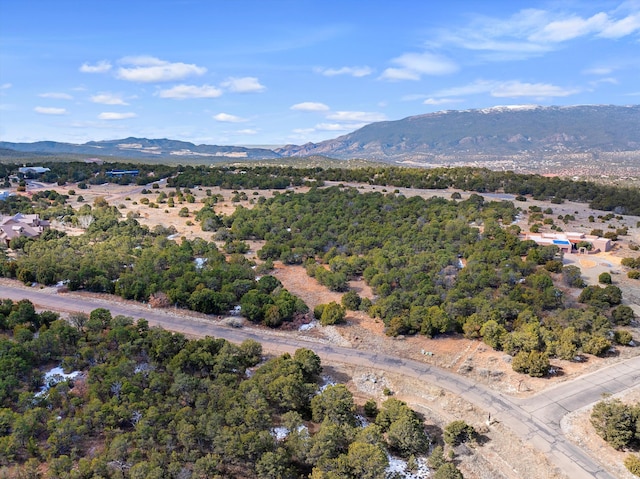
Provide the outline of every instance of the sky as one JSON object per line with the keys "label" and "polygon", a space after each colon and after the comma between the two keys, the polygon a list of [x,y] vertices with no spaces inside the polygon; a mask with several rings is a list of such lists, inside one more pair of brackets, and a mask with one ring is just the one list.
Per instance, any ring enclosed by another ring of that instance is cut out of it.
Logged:
{"label": "sky", "polygon": [[640,0],[552,0],[452,0],[445,2],[422,0],[84,0],[0,0],[0,140],[13,142],[54,141],[76,143],[132,137],[167,138],[202,144],[233,145],[269,145],[300,144],[334,138],[371,123],[445,110],[460,110],[512,105],[640,104]]}

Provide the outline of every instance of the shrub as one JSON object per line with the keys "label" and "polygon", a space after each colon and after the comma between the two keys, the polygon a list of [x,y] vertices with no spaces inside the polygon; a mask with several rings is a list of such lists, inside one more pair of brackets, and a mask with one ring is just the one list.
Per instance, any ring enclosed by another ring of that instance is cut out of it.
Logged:
{"label": "shrub", "polygon": [[614,324],[619,325],[625,326],[630,324],[635,317],[635,313],[631,307],[624,305],[620,305],[611,311],[611,318]]}
{"label": "shrub", "polygon": [[[338,304],[334,300],[324,306],[320,318],[320,323],[324,326],[337,324],[343,322],[345,318],[346,313],[345,308]],[[314,314],[315,316],[315,309]]]}
{"label": "shrub", "polygon": [[625,458],[624,464],[627,469],[633,474],[640,477],[640,456],[631,454]]}
{"label": "shrub", "polygon": [[612,283],[612,279],[610,273],[606,272],[604,272],[600,274],[598,278],[599,283],[604,284],[610,284]]}
{"label": "shrub", "polygon": [[446,444],[453,446],[459,445],[471,440],[475,437],[476,432],[474,428],[463,421],[459,420],[452,422],[445,427],[444,434],[444,440]]}
{"label": "shrub", "polygon": [[624,346],[629,345],[633,338],[630,332],[625,330],[616,330],[614,333],[614,340],[617,344],[624,345]]}
{"label": "shrub", "polygon": [[360,306],[361,302],[361,297],[354,291],[352,290],[343,295],[341,301],[342,305],[348,310],[353,311],[357,311]]}
{"label": "shrub", "polygon": [[543,377],[548,374],[550,366],[548,355],[544,353],[535,350],[530,352],[521,351],[512,359],[512,367],[514,371],[527,374],[533,377]]}

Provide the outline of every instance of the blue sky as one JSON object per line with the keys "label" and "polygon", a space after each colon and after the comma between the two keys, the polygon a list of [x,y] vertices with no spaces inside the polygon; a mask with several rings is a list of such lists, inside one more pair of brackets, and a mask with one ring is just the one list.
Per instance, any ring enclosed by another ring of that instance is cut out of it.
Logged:
{"label": "blue sky", "polygon": [[0,140],[20,142],[51,140],[76,143],[129,137],[168,138],[210,144],[275,145],[316,141],[337,137],[371,122],[452,109],[469,109],[505,105],[640,104],[640,1],[533,1],[321,0],[100,0],[0,0]]}

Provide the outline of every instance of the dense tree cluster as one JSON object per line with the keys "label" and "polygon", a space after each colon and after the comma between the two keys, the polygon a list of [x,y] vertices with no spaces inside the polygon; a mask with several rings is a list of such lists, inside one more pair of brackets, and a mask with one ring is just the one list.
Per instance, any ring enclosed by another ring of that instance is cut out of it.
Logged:
{"label": "dense tree cluster", "polygon": [[538,175],[516,173],[469,167],[421,169],[417,168],[385,167],[370,167],[355,169],[328,169],[316,174],[314,178],[325,181],[359,182],[384,186],[439,189],[454,188],[481,193],[499,191],[520,196],[531,195],[537,199],[554,199],[559,203],[565,200],[588,202],[591,208],[608,211],[614,211],[619,214],[640,215],[640,196],[636,188],[624,188],[556,177],[549,178]]}
{"label": "dense tree cluster", "polygon": [[[514,369],[536,376],[545,375],[549,368],[549,357],[572,359],[581,352],[603,355],[611,348],[610,336],[621,299],[620,289],[614,285],[586,287],[579,298],[585,307],[566,307],[562,287],[585,287],[578,268],[569,266],[562,269],[557,246],[538,246],[532,241],[520,241],[514,232],[501,226],[512,221],[517,211],[510,202],[487,202],[477,194],[464,201],[412,198],[397,194],[361,193],[355,188],[330,187],[321,189],[315,188],[304,194],[289,192],[277,195],[250,209],[240,208],[230,216],[222,218],[219,230],[230,240],[260,239],[267,241],[257,255],[266,261],[279,259],[287,263],[304,263],[308,274],[333,291],[346,291],[349,280],[361,277],[372,287],[377,297],[373,304],[366,304],[369,314],[383,320],[390,335],[422,333],[431,336],[444,333],[459,332],[470,338],[480,338],[493,347],[515,356]],[[345,300],[353,308],[358,299],[352,295]]]}
{"label": "dense tree cluster", "polygon": [[290,187],[303,185],[306,176],[321,169],[310,170],[290,167],[253,167],[249,168],[227,167],[210,168],[206,166],[187,166],[181,170],[180,174],[167,180],[169,186],[189,187],[200,186],[216,186],[226,189],[285,189]]}
{"label": "dense tree cluster", "polygon": [[[72,315],[70,324],[51,312],[36,313],[31,302],[3,300],[0,305],[0,469],[5,477],[42,477],[45,470],[47,478],[257,478],[261,479],[298,477],[354,479],[359,478],[383,479],[388,462],[387,449],[404,457],[427,454],[429,441],[422,420],[406,404],[394,399],[387,400],[376,414],[374,425],[360,426],[352,394],[341,384],[319,387],[322,364],[313,351],[302,349],[262,362],[261,344],[249,340],[237,345],[209,337],[195,341],[160,329],[150,328],[145,320],[111,315],[106,308]],[[74,379],[55,378],[43,385],[43,368],[60,362],[67,372],[80,371]]]}
{"label": "dense tree cluster", "polygon": [[121,221],[119,210],[106,204],[98,207],[82,206],[70,220],[89,216],[91,221],[85,233],[79,236],[57,235],[54,229],[37,239],[15,238],[10,245],[20,254],[16,259],[0,258],[0,269],[5,276],[14,277],[26,283],[36,282],[47,285],[63,282],[70,290],[84,289],[89,291],[113,293],[127,299],[148,301],[153,294],[164,293],[169,304],[208,314],[225,314],[236,305],[242,305],[243,314],[250,320],[276,327],[283,322],[292,320],[295,314],[307,312],[307,306],[298,298],[289,293],[274,277],[264,276],[257,282],[253,264],[240,254],[232,254],[228,260],[217,248],[214,243],[199,239],[191,241],[185,239],[179,244],[167,237],[169,231],[161,227],[150,230],[133,219]]}
{"label": "dense tree cluster", "polygon": [[[37,175],[27,174],[27,177],[32,177],[44,182],[61,184],[70,183],[99,184],[108,183],[129,184],[133,183],[143,185],[170,176],[177,171],[176,167],[154,163],[105,162],[101,164],[75,161],[68,162],[52,161],[37,162],[37,166],[48,167],[50,171]],[[128,171],[138,170],[138,175],[109,176],[107,172],[115,170]],[[18,173],[18,164],[14,165],[7,165],[6,176]],[[0,177],[4,176],[0,170]]]}

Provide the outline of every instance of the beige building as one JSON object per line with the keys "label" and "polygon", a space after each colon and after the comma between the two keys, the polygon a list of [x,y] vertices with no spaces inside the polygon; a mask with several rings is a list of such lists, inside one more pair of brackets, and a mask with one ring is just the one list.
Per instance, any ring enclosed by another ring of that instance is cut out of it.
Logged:
{"label": "beige building", "polygon": [[50,225],[48,221],[40,219],[39,215],[35,214],[27,214],[17,213],[16,215],[0,217],[0,241],[3,241],[8,246],[11,240],[17,237],[25,236],[34,238],[40,236]]}
{"label": "beige building", "polygon": [[564,253],[579,253],[577,245],[582,242],[587,242],[591,244],[592,248],[591,252],[595,252],[602,251],[606,252],[611,250],[612,244],[610,239],[576,232],[556,233],[535,233],[527,232],[521,234],[520,237],[523,240],[534,240],[537,244],[546,246],[551,245],[555,245]]}

